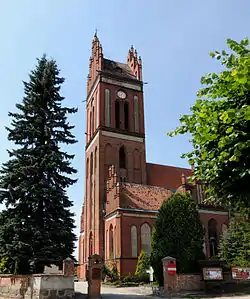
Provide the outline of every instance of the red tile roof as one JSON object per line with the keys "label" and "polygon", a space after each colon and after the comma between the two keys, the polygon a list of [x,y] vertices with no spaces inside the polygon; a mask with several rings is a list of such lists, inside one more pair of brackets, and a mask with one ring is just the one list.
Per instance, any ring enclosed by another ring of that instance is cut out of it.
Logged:
{"label": "red tile roof", "polygon": [[120,208],[134,208],[148,210],[153,210],[157,211],[160,207],[164,200],[170,197],[173,192],[169,190],[164,188],[158,187],[154,187],[145,185],[125,183],[121,185],[120,202]]}
{"label": "red tile roof", "polygon": [[183,173],[186,177],[188,177],[192,175],[192,170],[190,169],[164,165],[155,164],[151,163],[147,163],[146,165],[147,177],[147,184],[153,186],[157,186],[167,188],[172,190],[176,190],[181,184],[181,177]]}

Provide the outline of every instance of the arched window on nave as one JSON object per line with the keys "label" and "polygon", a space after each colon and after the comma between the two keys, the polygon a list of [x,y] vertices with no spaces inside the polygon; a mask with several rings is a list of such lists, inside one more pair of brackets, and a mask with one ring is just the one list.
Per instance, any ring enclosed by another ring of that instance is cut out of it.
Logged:
{"label": "arched window on nave", "polygon": [[151,252],[151,228],[148,223],[144,223],[141,227],[141,250],[145,251],[149,256]]}

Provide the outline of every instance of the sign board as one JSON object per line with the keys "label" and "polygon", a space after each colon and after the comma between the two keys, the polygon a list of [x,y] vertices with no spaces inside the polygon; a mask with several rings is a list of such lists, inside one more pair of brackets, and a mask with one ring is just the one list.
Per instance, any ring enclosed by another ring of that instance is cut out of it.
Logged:
{"label": "sign board", "polygon": [[250,268],[248,267],[235,267],[233,268],[232,269],[232,277],[233,279],[250,280]]}
{"label": "sign board", "polygon": [[170,275],[174,275],[176,272],[176,264],[172,263],[171,262],[168,266],[168,272]]}
{"label": "sign board", "polygon": [[223,280],[222,268],[203,268],[203,276],[204,280],[210,280],[208,281],[215,280]]}

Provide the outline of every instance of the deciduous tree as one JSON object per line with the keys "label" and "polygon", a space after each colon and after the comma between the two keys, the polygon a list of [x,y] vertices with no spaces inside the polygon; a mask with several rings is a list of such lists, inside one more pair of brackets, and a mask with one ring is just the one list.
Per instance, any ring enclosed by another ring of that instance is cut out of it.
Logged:
{"label": "deciduous tree", "polygon": [[250,180],[250,66],[250,59],[249,42],[247,38],[238,43],[228,38],[227,43],[229,50],[227,53],[225,50],[212,52],[210,55],[221,63],[223,70],[219,73],[209,73],[201,78],[201,82],[203,86],[197,93],[198,98],[195,104],[191,108],[191,114],[182,116],[180,120],[181,125],[174,131],[168,134],[171,136],[189,133],[191,136],[191,141],[194,150],[182,156],[188,158],[190,163],[195,165],[194,178],[210,184],[210,192],[220,205],[229,205],[234,209],[244,209],[249,210],[250,206],[249,195],[250,197],[250,190],[248,185]]}

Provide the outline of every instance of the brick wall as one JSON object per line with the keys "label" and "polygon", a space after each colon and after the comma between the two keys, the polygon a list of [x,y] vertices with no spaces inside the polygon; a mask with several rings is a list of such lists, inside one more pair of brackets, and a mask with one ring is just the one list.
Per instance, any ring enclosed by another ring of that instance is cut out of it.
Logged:
{"label": "brick wall", "polygon": [[192,291],[203,290],[204,288],[204,283],[201,279],[201,275],[199,274],[177,274],[176,277],[176,290],[177,292],[184,291]]}
{"label": "brick wall", "polygon": [[65,276],[58,274],[56,275],[6,275],[0,276],[0,298],[3,299],[15,298],[26,299],[42,299],[53,298],[70,299],[75,297],[74,288],[74,277]]}

